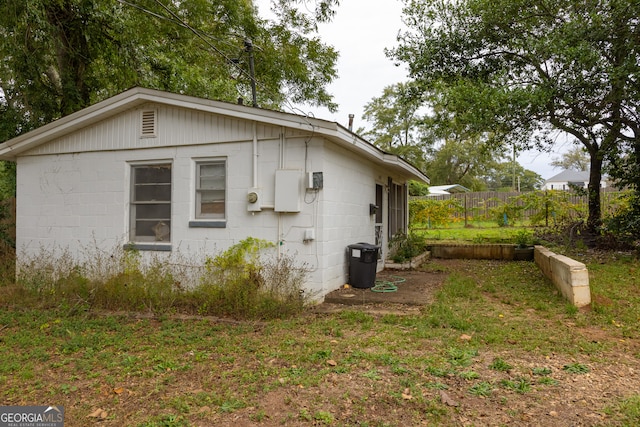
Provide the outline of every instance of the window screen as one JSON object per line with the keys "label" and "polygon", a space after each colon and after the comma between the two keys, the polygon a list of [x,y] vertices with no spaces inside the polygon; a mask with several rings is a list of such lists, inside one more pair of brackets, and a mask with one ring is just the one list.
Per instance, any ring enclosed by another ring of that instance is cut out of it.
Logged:
{"label": "window screen", "polygon": [[172,188],[171,164],[158,164],[156,165],[140,165],[132,166],[131,219],[131,240],[135,242],[171,242],[171,196]]}
{"label": "window screen", "polygon": [[226,179],[226,164],[224,160],[199,162],[198,161],[196,169],[196,219],[225,219]]}

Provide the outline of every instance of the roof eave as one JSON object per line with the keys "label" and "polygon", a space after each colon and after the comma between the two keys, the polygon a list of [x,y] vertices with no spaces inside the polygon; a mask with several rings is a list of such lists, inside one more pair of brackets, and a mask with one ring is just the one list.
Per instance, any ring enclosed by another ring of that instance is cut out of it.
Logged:
{"label": "roof eave", "polygon": [[[322,120],[300,116],[289,115],[285,113],[217,101],[214,101],[188,96],[137,87],[59,119],[55,121],[0,144],[0,159],[9,160],[15,160],[16,156],[46,141],[61,137],[78,129],[110,117],[128,109],[147,103],[156,103],[198,110],[242,119],[264,121],[274,125],[279,125],[302,130],[311,130],[332,123]],[[299,118],[292,121],[291,116]]]}
{"label": "roof eave", "polygon": [[386,152],[365,140],[356,134],[335,122],[327,122],[334,126],[330,131],[328,126],[324,130],[316,129],[316,133],[320,133],[335,143],[345,148],[358,153],[368,159],[391,170],[401,179],[420,181],[429,184],[430,180],[424,173],[401,157],[397,155]]}
{"label": "roof eave", "polygon": [[411,179],[429,183],[428,177],[418,169],[397,155],[386,153],[342,126],[334,122],[270,110],[177,94],[138,87],[136,87],[117,95],[0,144],[0,159],[14,161],[19,154],[50,140],[61,137],[76,130],[113,116],[121,112],[146,103],[155,103],[190,109],[242,119],[267,123],[271,125],[312,132],[321,135],[346,148],[357,152],[375,163],[386,166],[403,179]]}

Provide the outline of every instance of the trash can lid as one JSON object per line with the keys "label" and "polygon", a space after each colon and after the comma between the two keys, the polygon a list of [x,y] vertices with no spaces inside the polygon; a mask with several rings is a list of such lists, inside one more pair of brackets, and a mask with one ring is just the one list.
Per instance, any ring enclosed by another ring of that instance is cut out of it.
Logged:
{"label": "trash can lid", "polygon": [[358,249],[369,250],[378,249],[381,247],[379,246],[363,242],[359,242],[359,243],[349,245],[348,248],[351,249]]}

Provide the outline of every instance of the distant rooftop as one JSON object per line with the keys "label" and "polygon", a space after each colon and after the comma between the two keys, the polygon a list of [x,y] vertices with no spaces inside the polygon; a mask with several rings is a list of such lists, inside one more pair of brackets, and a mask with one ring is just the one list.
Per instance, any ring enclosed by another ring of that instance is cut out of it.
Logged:
{"label": "distant rooftop", "polygon": [[567,169],[552,177],[546,180],[546,182],[589,182],[589,171],[579,171]]}
{"label": "distant rooftop", "polygon": [[458,184],[454,184],[450,185],[429,186],[429,195],[443,195],[456,193],[471,192],[468,188]]}

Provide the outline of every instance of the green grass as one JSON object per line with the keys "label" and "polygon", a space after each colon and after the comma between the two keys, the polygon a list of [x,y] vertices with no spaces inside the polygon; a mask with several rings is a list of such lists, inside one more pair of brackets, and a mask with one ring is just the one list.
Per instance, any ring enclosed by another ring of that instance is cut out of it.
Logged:
{"label": "green grass", "polygon": [[589,372],[591,372],[590,371],[589,367],[581,363],[570,363],[572,364],[565,365],[563,368],[564,371],[569,373],[576,374],[585,374]]}
{"label": "green grass", "polygon": [[446,227],[432,228],[431,229],[418,226],[413,229],[415,233],[423,237],[429,242],[454,242],[459,243],[463,242],[474,243],[515,243],[519,235],[523,230],[530,231],[534,229],[523,225],[500,227],[495,223],[486,221],[480,222],[470,222],[466,227],[463,221],[448,224]]}
{"label": "green grass", "polygon": [[493,362],[489,366],[489,368],[493,370],[507,372],[512,369],[514,367],[502,359],[500,358],[494,358]]}
{"label": "green grass", "polygon": [[612,418],[619,419],[621,425],[630,427],[640,425],[640,393],[621,400],[610,406],[605,409],[605,413]]}
{"label": "green grass", "polygon": [[528,380],[520,377],[513,380],[505,379],[501,381],[501,384],[504,388],[512,390],[518,393],[523,394],[527,393],[531,390],[531,386]]}
{"label": "green grass", "polygon": [[640,264],[637,259],[617,254],[612,254],[601,257],[577,257],[586,263],[590,276],[590,285],[592,296],[593,317],[601,324],[607,324],[619,330],[624,340],[638,337],[640,332],[640,311],[633,312],[630,307],[640,307],[640,292],[638,292],[638,277],[640,277]]}
{"label": "green grass", "polygon": [[[149,318],[73,310],[69,304],[43,309],[13,304],[0,307],[0,401],[12,405],[52,401],[65,406],[69,426],[81,425],[97,407],[106,410],[113,425],[152,426],[227,425],[237,418],[278,424],[302,422],[318,425],[456,425],[461,416],[474,417],[461,407],[453,408],[440,403],[440,390],[482,401],[499,413],[502,399],[544,399],[540,394],[554,386],[571,387],[587,367],[591,376],[601,375],[612,362],[625,369],[615,354],[639,334],[640,301],[633,273],[640,270],[640,261],[621,257],[587,259],[595,294],[605,298],[591,310],[568,311],[566,302],[533,264],[490,261],[460,261],[434,296],[434,302],[412,315],[374,315],[355,309],[326,314],[311,312],[280,320],[236,322],[182,317],[167,313]],[[607,411],[612,425],[637,425],[640,412],[638,396],[612,395],[591,411]],[[282,404],[277,414],[266,403],[266,396]],[[600,332],[595,340],[590,331]]]}

